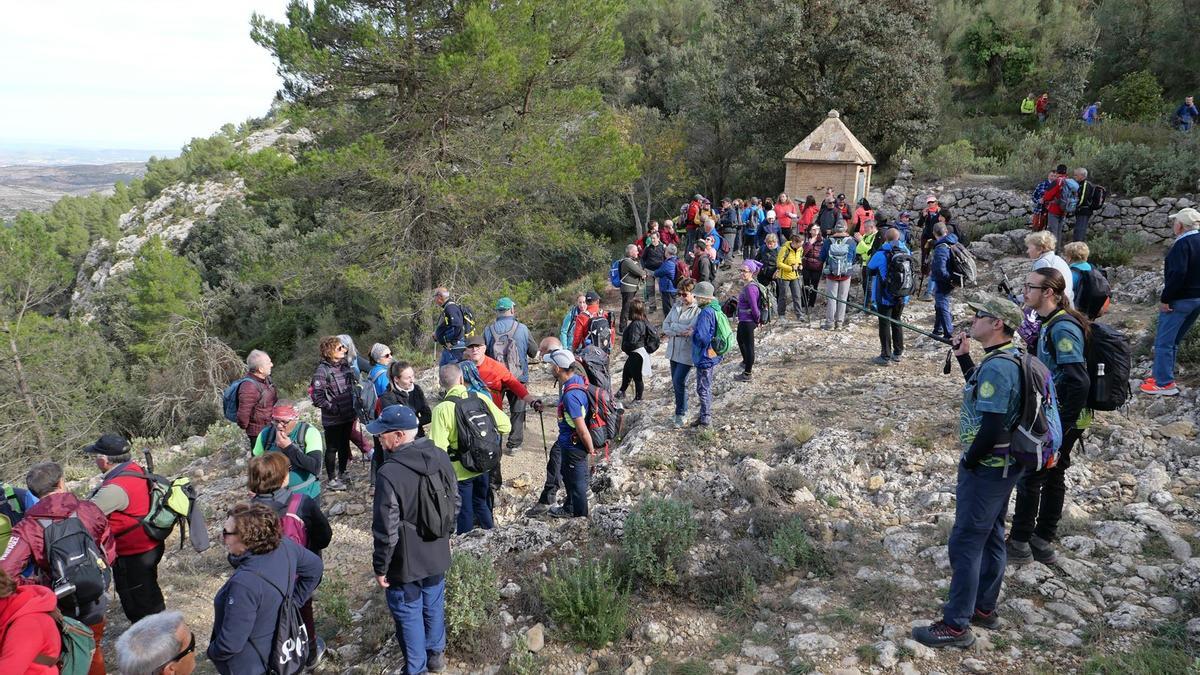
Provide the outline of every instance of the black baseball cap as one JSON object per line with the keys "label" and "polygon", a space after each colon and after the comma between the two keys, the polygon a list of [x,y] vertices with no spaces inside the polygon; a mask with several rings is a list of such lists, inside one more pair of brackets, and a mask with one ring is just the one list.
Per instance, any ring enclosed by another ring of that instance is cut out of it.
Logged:
{"label": "black baseball cap", "polygon": [[131,449],[131,445],[129,441],[119,434],[113,433],[109,433],[103,435],[94,443],[82,448],[82,452],[89,454],[99,454],[111,457],[129,453]]}

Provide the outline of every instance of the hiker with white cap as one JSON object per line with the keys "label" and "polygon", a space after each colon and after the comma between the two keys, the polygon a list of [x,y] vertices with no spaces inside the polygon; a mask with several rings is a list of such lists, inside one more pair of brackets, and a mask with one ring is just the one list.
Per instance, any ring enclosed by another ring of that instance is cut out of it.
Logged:
{"label": "hiker with white cap", "polygon": [[1200,315],[1200,235],[1200,211],[1189,207],[1169,216],[1176,239],[1167,253],[1164,265],[1164,285],[1160,298],[1160,305],[1154,344],[1154,359],[1152,373],[1141,385],[1141,392],[1152,395],[1177,395],[1179,391],[1173,379],[1177,348]]}
{"label": "hiker with white cap", "polygon": [[590,411],[590,406],[586,376],[582,366],[570,351],[563,349],[556,349],[543,356],[543,362],[549,364],[554,377],[562,389],[557,414],[559,435],[550,451],[552,456],[558,452],[562,480],[566,490],[566,498],[562,506],[548,508],[549,516],[563,518],[588,516],[587,494],[589,470],[589,458],[595,451],[587,424]]}

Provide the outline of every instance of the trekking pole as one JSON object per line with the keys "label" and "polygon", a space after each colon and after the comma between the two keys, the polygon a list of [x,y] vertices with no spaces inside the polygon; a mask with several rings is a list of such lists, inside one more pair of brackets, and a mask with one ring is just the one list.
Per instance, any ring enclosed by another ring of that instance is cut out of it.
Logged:
{"label": "trekking pole", "polygon": [[917,333],[935,340],[938,342],[948,345],[952,344],[950,339],[938,336],[906,323],[897,320],[891,317],[880,314],[863,306],[836,297],[818,289],[813,289],[819,294],[827,298],[885,320]]}
{"label": "trekking pole", "polygon": [[543,412],[540,409],[538,412],[541,429],[541,433],[543,444],[544,454],[547,459],[549,458],[548,449],[546,441]]}

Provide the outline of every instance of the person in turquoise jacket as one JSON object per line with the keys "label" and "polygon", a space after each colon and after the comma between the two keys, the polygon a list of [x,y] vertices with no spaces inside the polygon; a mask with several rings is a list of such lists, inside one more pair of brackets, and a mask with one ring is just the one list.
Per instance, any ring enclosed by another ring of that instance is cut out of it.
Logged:
{"label": "person in turquoise jacket", "polygon": [[579,312],[586,310],[587,304],[584,294],[579,294],[576,298],[575,303],[564,316],[561,324],[559,336],[561,344],[570,346],[572,342],[575,319]]}

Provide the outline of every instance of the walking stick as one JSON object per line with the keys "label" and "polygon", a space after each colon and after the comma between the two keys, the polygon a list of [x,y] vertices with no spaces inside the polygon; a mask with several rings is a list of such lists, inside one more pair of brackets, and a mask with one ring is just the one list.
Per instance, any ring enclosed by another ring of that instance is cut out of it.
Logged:
{"label": "walking stick", "polygon": [[950,339],[938,336],[906,323],[878,313],[863,306],[836,297],[818,289],[814,289],[819,294],[829,299],[846,305],[898,325],[909,330],[930,338],[947,345],[953,344]]}
{"label": "walking stick", "polygon": [[538,412],[541,429],[541,433],[543,444],[544,450],[544,454],[547,459],[549,458],[548,449],[546,441],[543,412],[540,409]]}

